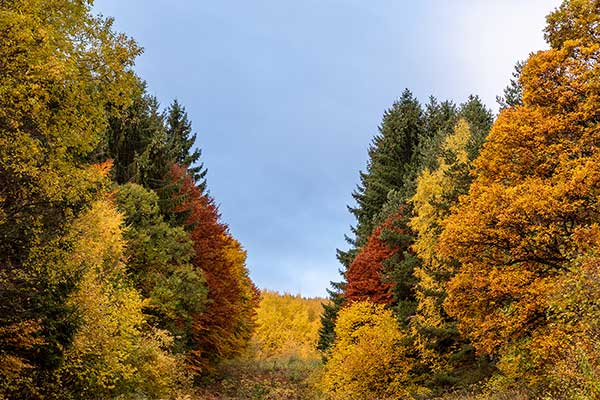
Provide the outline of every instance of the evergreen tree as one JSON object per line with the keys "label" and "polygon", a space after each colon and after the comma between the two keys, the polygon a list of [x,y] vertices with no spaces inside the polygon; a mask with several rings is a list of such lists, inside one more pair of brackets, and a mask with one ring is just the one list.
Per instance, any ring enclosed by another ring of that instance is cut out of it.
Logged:
{"label": "evergreen tree", "polygon": [[384,113],[383,120],[378,133],[373,139],[368,151],[369,159],[366,172],[360,172],[360,183],[352,195],[357,205],[348,209],[356,218],[357,224],[353,231],[356,237],[354,245],[359,248],[364,244],[375,226],[374,218],[386,202],[389,191],[393,189],[402,190],[407,182],[406,178],[412,174],[417,149],[424,132],[424,119],[422,107],[410,91],[406,88],[399,100],[395,102],[391,108]]}
{"label": "evergreen tree", "polygon": [[503,90],[503,96],[496,96],[496,101],[500,107],[501,110],[509,107],[513,107],[519,105],[523,105],[522,97],[523,89],[520,80],[521,73],[525,62],[519,60],[515,65],[509,85]]}
{"label": "evergreen tree", "polygon": [[206,186],[206,178],[207,171],[204,167],[203,163],[198,163],[202,153],[199,148],[192,149],[195,143],[197,135],[192,133],[192,127],[184,107],[180,105],[178,101],[174,100],[165,113],[166,131],[168,146],[171,152],[171,158],[179,165],[186,167],[196,183],[198,188],[204,193]]}
{"label": "evergreen tree", "polygon": [[[114,164],[113,171],[113,178],[118,184],[133,183],[139,183],[150,189],[158,189],[163,183],[163,178],[169,171],[168,159],[157,162],[156,158],[169,156],[166,146],[166,138],[163,117],[159,109],[157,98],[146,93],[145,83],[139,82],[137,91],[132,100],[132,104],[117,115],[112,117],[108,128],[105,134],[105,156],[112,159]],[[153,170],[157,168],[161,168],[157,171]]]}

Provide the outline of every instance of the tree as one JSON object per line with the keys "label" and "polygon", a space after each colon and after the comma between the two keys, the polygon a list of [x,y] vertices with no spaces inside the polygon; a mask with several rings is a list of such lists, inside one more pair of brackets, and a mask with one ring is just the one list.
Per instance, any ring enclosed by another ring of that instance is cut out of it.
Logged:
{"label": "tree", "polygon": [[398,327],[397,322],[391,311],[384,309],[383,305],[377,305],[364,300],[354,303],[340,311],[335,328],[336,338],[322,375],[321,386],[326,393],[334,399],[387,399],[400,398],[409,394],[411,390],[409,382],[410,366],[406,354],[407,348],[405,335]]}
{"label": "tree", "polygon": [[75,221],[69,234],[73,236],[74,246],[68,261],[72,269],[80,272],[82,277],[77,288],[68,298],[68,302],[79,314],[81,323],[74,336],[73,344],[65,351],[65,360],[60,369],[61,390],[58,394],[61,398],[111,398],[134,394],[157,399],[173,392],[184,377],[179,360],[170,354],[173,337],[148,325],[142,311],[143,300],[135,288],[128,282],[123,253],[126,245],[121,232],[123,218],[108,200],[99,200]]}
{"label": "tree", "polygon": [[188,215],[186,222],[191,229],[190,233],[195,254],[192,260],[194,267],[202,271],[208,287],[208,303],[205,311],[195,314],[192,326],[191,350],[189,358],[190,365],[198,372],[204,373],[211,369],[220,361],[240,354],[248,344],[254,324],[255,312],[259,299],[258,291],[250,279],[245,264],[245,254],[239,244],[229,233],[226,225],[220,222],[217,208],[209,196],[200,192],[193,179],[182,166],[172,166],[172,180],[182,182],[179,194],[181,198],[179,209]]}
{"label": "tree", "polygon": [[207,294],[207,287],[202,271],[191,265],[194,254],[193,244],[188,233],[181,227],[174,227],[165,222],[160,212],[158,194],[135,184],[127,184],[119,187],[115,196],[118,208],[124,214],[128,229],[124,234],[128,244],[125,253],[128,259],[127,270],[136,287],[147,301],[145,311],[150,317],[150,321],[160,328],[168,330],[175,339],[175,352],[185,352],[188,348],[192,333],[193,315],[201,312],[206,308]]}
{"label": "tree", "polygon": [[[520,79],[523,89],[523,106],[508,108],[501,112],[475,165],[477,177],[471,186],[468,196],[461,198],[460,205],[446,222],[440,240],[440,250],[444,256],[460,261],[460,271],[449,283],[445,308],[451,316],[458,319],[460,330],[469,336],[480,353],[499,357],[498,367],[508,376],[536,385],[551,365],[535,356],[540,341],[534,340],[552,327],[553,317],[548,297],[573,267],[573,261],[585,250],[575,238],[579,234],[591,235],[599,217],[598,195],[600,186],[598,140],[600,69],[597,58],[600,45],[598,37],[599,6],[596,1],[564,1],[560,8],[549,16],[546,37],[551,49],[533,54],[523,68]],[[562,315],[568,321],[579,317],[575,315]]]}
{"label": "tree", "polygon": [[398,249],[389,246],[381,239],[382,231],[386,228],[391,228],[392,221],[388,220],[386,224],[380,226],[375,229],[346,272],[346,283],[344,295],[345,300],[350,303],[357,301],[369,301],[373,303],[388,305],[392,303],[393,299],[392,291],[393,287],[390,283],[385,281],[383,262],[391,257]]}
{"label": "tree", "polygon": [[102,189],[106,183],[103,167],[87,163],[87,157],[96,146],[106,125],[106,112],[126,105],[135,79],[131,69],[135,56],[141,52],[133,40],[112,31],[112,20],[91,16],[89,2],[17,0],[0,3],[0,130],[0,331],[21,334],[20,343],[14,343],[15,337],[2,336],[0,347],[9,351],[10,358],[33,368],[20,368],[12,378],[0,376],[1,386],[10,388],[13,398],[30,398],[38,396],[40,391],[55,384],[55,372],[62,360],[64,348],[69,346],[77,325],[73,312],[65,301],[77,284],[78,276],[64,267],[70,243],[63,238],[68,226]]}
{"label": "tree", "polygon": [[262,290],[260,304],[257,310],[256,329],[252,341],[252,356],[258,359],[281,359],[285,360],[298,359],[310,360],[319,358],[316,348],[319,324],[319,316],[323,299],[317,298],[303,298],[299,295],[281,294],[272,291]]}
{"label": "tree", "polygon": [[196,133],[192,134],[192,127],[184,107],[180,105],[178,101],[174,100],[165,112],[166,130],[168,146],[173,155],[171,156],[175,163],[181,166],[185,166],[202,193],[206,191],[206,178],[207,171],[204,167],[203,163],[198,164],[202,153],[199,148],[192,150],[196,140]]}
{"label": "tree", "polygon": [[521,84],[519,80],[523,67],[525,63],[522,61],[518,61],[515,65],[509,85],[503,90],[503,96],[496,96],[496,101],[500,107],[501,110],[510,107],[518,106],[523,105],[522,98],[522,93],[523,89]]}
{"label": "tree", "polygon": [[413,170],[413,164],[417,156],[416,150],[423,135],[424,122],[422,108],[410,91],[405,90],[399,100],[393,104],[391,108],[384,113],[383,121],[379,130],[379,134],[374,137],[369,148],[369,160],[366,172],[360,172],[360,184],[352,194],[357,203],[356,207],[348,207],[357,220],[357,224],[353,231],[356,235],[355,247],[361,247],[366,241],[374,227],[373,219],[386,202],[389,190],[402,190],[406,184]]}
{"label": "tree", "polygon": [[[417,148],[422,135],[423,114],[422,107],[407,88],[399,99],[384,114],[382,123],[379,129],[379,134],[374,137],[369,148],[369,161],[367,165],[367,171],[360,173],[360,183],[352,195],[358,205],[354,207],[348,207],[350,211],[357,219],[357,226],[352,228],[355,238],[346,237],[347,242],[352,246],[348,251],[337,250],[337,257],[342,265],[341,274],[344,275],[358,253],[360,248],[367,242],[373,228],[384,220],[375,221],[376,217],[387,200],[389,192],[393,190],[400,191],[404,194],[405,186],[415,169],[412,164],[417,158]],[[329,291],[331,302],[324,307],[324,313],[322,317],[322,327],[320,331],[319,348],[324,351],[333,344],[335,320],[340,308],[344,303],[344,299],[341,294],[345,286],[344,282],[331,282],[333,289]],[[431,110],[438,110],[436,106]]]}
{"label": "tree", "polygon": [[[456,125],[452,134],[446,137],[438,154],[437,167],[432,170],[426,169],[418,176],[416,192],[412,199],[414,214],[409,224],[416,234],[412,248],[420,260],[413,274],[417,277],[416,289],[417,307],[415,315],[411,322],[411,331],[422,362],[428,366],[427,374],[432,386],[472,383],[486,373],[485,364],[476,359],[468,341],[459,334],[455,320],[449,317],[443,309],[443,302],[446,296],[446,283],[456,272],[456,264],[439,256],[437,252],[437,246],[444,219],[448,217],[451,207],[458,203],[458,197],[467,193],[472,179],[472,168],[471,163],[477,152],[470,150],[474,147],[480,147],[486,132],[485,127],[478,131],[473,130],[465,119],[460,119]],[[474,364],[473,368],[467,368]]]}

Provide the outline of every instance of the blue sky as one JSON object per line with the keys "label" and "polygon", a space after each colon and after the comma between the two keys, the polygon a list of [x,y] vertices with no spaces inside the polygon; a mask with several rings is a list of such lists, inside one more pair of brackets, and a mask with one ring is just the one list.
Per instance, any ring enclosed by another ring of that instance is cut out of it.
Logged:
{"label": "blue sky", "polygon": [[187,108],[208,173],[208,186],[220,207],[223,219],[247,250],[251,276],[259,287],[312,296],[324,295],[330,280],[339,280],[335,248],[346,248],[343,237],[354,222],[346,207],[358,180],[358,171],[366,167],[368,143],[377,130],[383,112],[407,87],[423,102],[431,95],[461,103],[470,94],[477,94],[495,111],[495,98],[507,84],[515,62],[546,46],[543,40],[544,16],[561,3],[557,0],[435,0],[413,1],[389,0],[216,0],[212,1],[172,0],[95,0],[95,11],[115,18],[115,28],[135,38],[146,51],[137,61],[136,72],[148,82],[148,89],[165,107],[175,97]]}

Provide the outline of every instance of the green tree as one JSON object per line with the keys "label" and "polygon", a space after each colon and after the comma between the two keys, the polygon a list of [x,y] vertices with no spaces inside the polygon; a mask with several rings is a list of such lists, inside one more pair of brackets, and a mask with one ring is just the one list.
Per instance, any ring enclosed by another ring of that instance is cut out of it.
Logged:
{"label": "green tree", "polygon": [[187,167],[189,173],[193,178],[201,192],[204,193],[206,189],[206,178],[207,171],[204,167],[204,164],[199,162],[202,153],[199,148],[193,149],[197,135],[192,133],[192,127],[184,107],[180,105],[178,101],[174,100],[165,113],[166,129],[168,147],[172,153],[172,158],[176,164]]}
{"label": "green tree", "polygon": [[125,237],[127,244],[125,252],[128,259],[127,269],[136,287],[147,301],[145,312],[151,316],[150,320],[158,327],[168,330],[176,338],[175,349],[179,353],[188,349],[194,315],[203,311],[205,307],[207,296],[206,282],[201,271],[191,265],[191,261],[195,254],[189,234],[181,227],[174,227],[165,222],[160,212],[157,194],[136,184],[128,184],[119,187],[116,193],[116,200],[119,210],[124,213],[127,226]]}
{"label": "green tree", "polygon": [[503,90],[503,96],[496,96],[496,100],[501,110],[505,109],[505,108],[523,105],[522,96],[523,89],[521,84],[519,80],[525,62],[519,60],[515,65],[509,85]]}

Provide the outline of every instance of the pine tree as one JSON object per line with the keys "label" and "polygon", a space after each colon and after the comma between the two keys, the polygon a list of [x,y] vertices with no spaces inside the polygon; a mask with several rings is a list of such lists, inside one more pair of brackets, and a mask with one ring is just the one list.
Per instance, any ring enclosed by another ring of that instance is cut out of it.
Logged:
{"label": "pine tree", "polygon": [[349,207],[350,212],[356,217],[357,224],[353,231],[356,237],[355,246],[360,247],[364,244],[375,226],[374,218],[386,202],[389,191],[393,189],[401,190],[406,186],[407,176],[411,175],[416,157],[416,151],[424,132],[424,120],[423,111],[419,103],[410,91],[406,89],[398,101],[393,104],[391,108],[384,113],[383,120],[378,133],[373,139],[368,151],[369,159],[366,172],[360,172],[360,183],[352,195],[356,202],[356,207]]}

